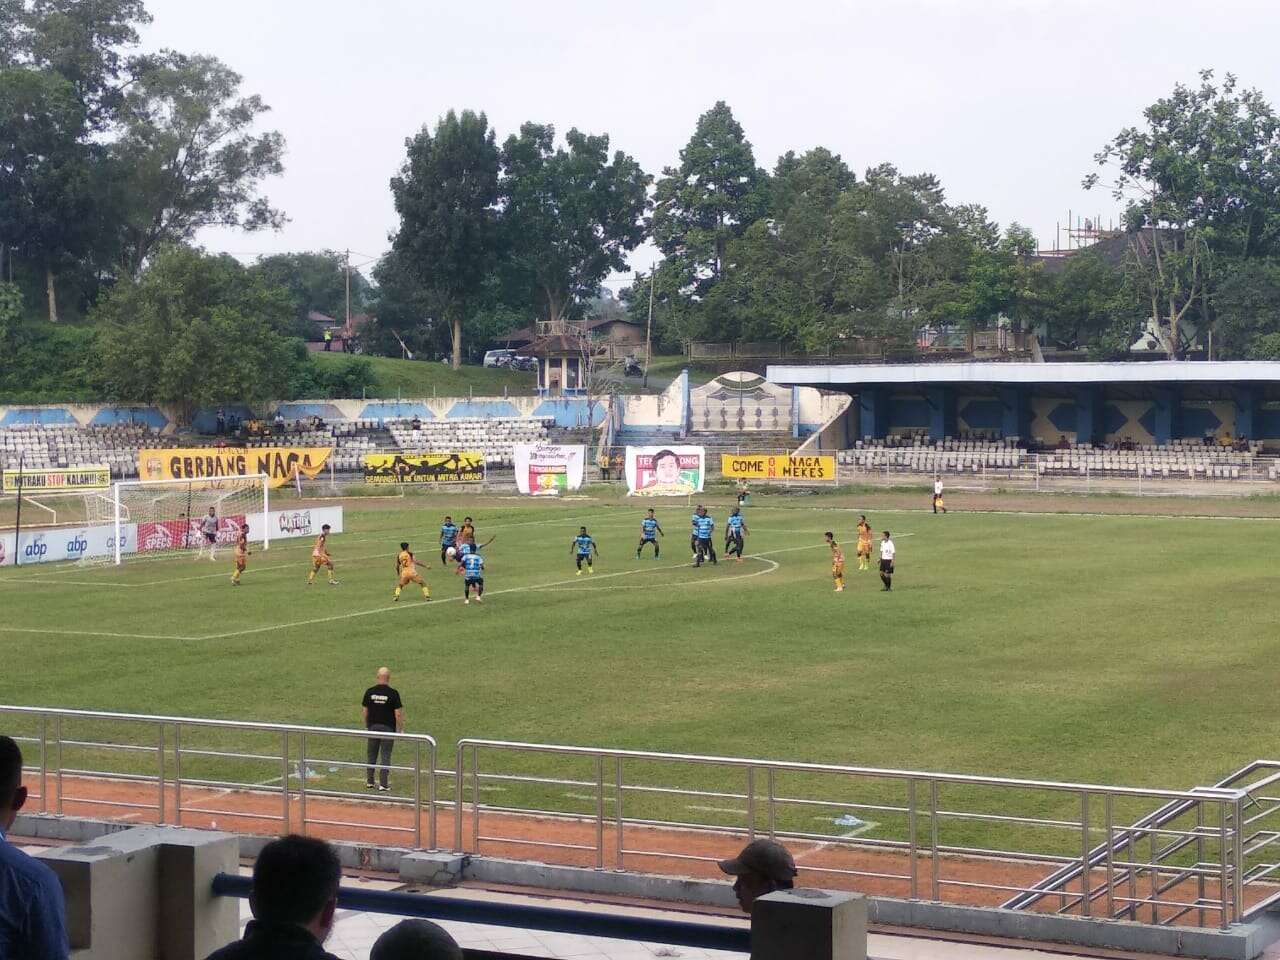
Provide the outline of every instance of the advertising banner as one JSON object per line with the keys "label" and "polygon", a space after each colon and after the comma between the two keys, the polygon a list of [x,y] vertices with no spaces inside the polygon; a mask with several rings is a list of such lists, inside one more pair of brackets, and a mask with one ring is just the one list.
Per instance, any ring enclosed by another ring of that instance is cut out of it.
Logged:
{"label": "advertising banner", "polygon": [[[5,555],[0,561],[0,565],[17,563],[21,565],[114,556],[115,548],[115,529],[113,524],[103,524],[90,527],[22,532],[15,547],[12,534],[0,540],[0,552]],[[121,525],[122,553],[134,553],[137,549],[137,527],[133,524]]]}
{"label": "advertising banner", "polygon": [[[137,523],[137,552],[151,552],[176,549],[197,548],[205,543],[201,528],[202,518],[145,522]],[[220,545],[230,545],[236,542],[242,524],[246,522],[245,514],[230,516],[219,516],[216,542]]]}
{"label": "advertising banner", "polygon": [[750,454],[721,454],[721,473],[726,478],[800,481],[837,482],[835,457],[826,455]]}
{"label": "advertising banner", "polygon": [[520,493],[534,495],[557,495],[564,492],[579,489],[583,483],[586,448],[582,445],[536,444],[518,444],[512,449],[516,482]]}
{"label": "advertising banner", "polygon": [[[21,484],[24,492],[69,492],[110,488],[111,482],[109,466],[96,464],[66,468],[51,468],[29,469],[21,471]],[[0,475],[0,492],[17,493],[19,482],[19,470],[6,468]]]}
{"label": "advertising banner", "polygon": [[698,446],[647,447],[628,447],[626,448],[625,471],[629,494],[648,496],[671,496],[688,495],[702,491],[705,473],[705,448]]}
{"label": "advertising banner", "polygon": [[193,448],[143,449],[139,451],[139,480],[209,480],[212,487],[220,479],[262,474],[270,476],[270,486],[279,487],[291,481],[297,473],[313,479],[320,474],[332,453],[333,447],[290,447],[228,448]]}
{"label": "advertising banner", "polygon": [[476,451],[453,453],[407,454],[365,454],[364,459],[364,482],[378,484],[479,482],[485,480],[485,459],[483,453]]}
{"label": "advertising banner", "polygon": [[[265,526],[271,540],[319,536],[322,525],[329,524],[333,534],[343,533],[343,508],[339,506],[327,507],[269,511],[265,519]],[[248,521],[250,528],[250,541],[262,542],[264,532],[264,519],[260,513],[250,515]]]}

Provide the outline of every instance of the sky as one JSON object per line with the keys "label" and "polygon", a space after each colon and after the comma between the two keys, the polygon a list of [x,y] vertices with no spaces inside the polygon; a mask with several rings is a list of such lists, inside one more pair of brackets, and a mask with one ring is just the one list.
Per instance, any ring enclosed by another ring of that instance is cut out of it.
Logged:
{"label": "sky", "polygon": [[[636,4],[580,0],[449,2],[415,0],[148,0],[154,23],[144,31],[143,45],[216,55],[244,77],[243,92],[260,94],[272,109],[261,126],[279,130],[288,141],[284,175],[266,182],[264,193],[291,218],[279,233],[209,230],[197,239],[208,248],[242,257],[292,250],[351,249],[353,265],[366,263],[386,251],[397,222],[388,184],[404,157],[404,140],[451,108],[486,111],[500,142],[526,120],[610,135],[612,148],[626,151],[654,176],[675,163],[699,116],[719,99],[728,102],[766,170],[784,153],[820,145],[840,154],[856,173],[882,162],[939,176],[952,203],[982,203],[1002,226],[1014,220],[1031,227],[1043,248],[1055,246],[1055,226],[1074,214],[1112,220],[1121,209],[1105,190],[1080,188],[1098,150],[1124,127],[1141,123],[1143,109],[1179,83],[1196,84],[1201,67],[1233,74],[1280,106],[1280,5],[1266,0],[1110,0],[891,0],[817,3],[806,0],[657,0]],[[644,270],[657,254],[648,246],[632,254],[631,267]]]}

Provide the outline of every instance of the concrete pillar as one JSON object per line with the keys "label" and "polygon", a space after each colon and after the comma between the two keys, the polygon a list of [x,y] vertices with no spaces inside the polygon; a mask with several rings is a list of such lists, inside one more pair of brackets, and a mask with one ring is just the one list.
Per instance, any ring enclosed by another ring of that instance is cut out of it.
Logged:
{"label": "concrete pillar", "polygon": [[1102,442],[1104,434],[1103,401],[1100,388],[1093,386],[1086,386],[1078,389],[1076,393],[1076,439],[1078,443],[1096,444]]}
{"label": "concrete pillar", "polygon": [[686,368],[681,370],[680,381],[682,410],[680,435],[685,438],[690,431],[692,413],[691,408],[691,390],[688,370]]}
{"label": "concrete pillar", "polygon": [[1002,437],[1020,437],[1024,441],[1029,440],[1030,426],[1030,408],[1028,394],[1026,388],[1018,386],[999,387],[998,395],[1002,406]]}
{"label": "concrete pillar", "polygon": [[795,386],[790,388],[790,410],[791,432],[793,440],[800,438],[800,402],[799,387]]}
{"label": "concrete pillar", "polygon": [[867,960],[867,907],[863,895],[839,891],[796,889],[771,893],[755,901],[751,918],[751,960]]}
{"label": "concrete pillar", "polygon": [[1258,427],[1259,391],[1256,385],[1250,384],[1244,384],[1235,388],[1235,436],[1251,440],[1256,439]]}
{"label": "concrete pillar", "polygon": [[888,397],[884,387],[865,386],[860,389],[858,397],[860,409],[860,428],[859,439],[870,437],[874,439],[884,439],[888,432]]}
{"label": "concrete pillar", "polygon": [[239,865],[239,840],[231,834],[161,827],[140,827],[101,837],[92,844],[53,848],[40,855],[59,877],[66,896],[69,940],[78,960],[129,960],[140,957],[162,957],[166,960],[201,960],[215,949],[237,938],[239,929],[239,905],[236,899],[212,896],[212,877],[219,872],[235,873]]}
{"label": "concrete pillar", "polygon": [[947,437],[956,435],[956,409],[955,390],[948,386],[935,386],[927,388],[926,397],[930,411],[929,435],[931,440],[941,440]]}
{"label": "concrete pillar", "polygon": [[1160,387],[1155,389],[1155,422],[1154,439],[1157,444],[1165,444],[1180,435],[1180,390],[1176,387]]}

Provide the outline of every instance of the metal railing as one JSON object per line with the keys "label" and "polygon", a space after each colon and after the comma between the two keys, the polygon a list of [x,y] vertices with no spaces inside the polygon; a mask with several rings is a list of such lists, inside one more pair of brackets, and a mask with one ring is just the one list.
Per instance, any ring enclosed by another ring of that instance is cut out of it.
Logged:
{"label": "metal railing", "polygon": [[[302,832],[329,827],[369,830],[411,836],[413,847],[435,848],[438,823],[436,740],[425,734],[376,732],[377,739],[390,739],[411,757],[387,766],[391,776],[409,778],[409,796],[376,795],[347,788],[341,773],[368,769],[359,756],[371,732],[357,729],[0,705],[0,715],[26,719],[29,732],[11,734],[24,749],[27,773],[38,777],[39,793],[31,795],[40,812],[63,815],[70,806],[108,811],[105,816],[181,826],[198,815],[203,820],[219,817],[270,825],[273,833]],[[350,801],[358,799],[408,811],[402,822],[380,823],[326,817],[316,809],[316,800]],[[243,802],[235,808],[218,802],[233,793]],[[340,774],[333,786],[325,785],[330,774]]]}
{"label": "metal railing", "polygon": [[[427,735],[377,733],[396,742],[395,795],[363,792],[366,730],[0,705],[6,731],[25,746],[34,809],[54,815],[90,811],[101,818],[202,827],[221,817],[248,832],[303,832],[335,839],[365,839],[369,833],[398,837],[397,845],[465,853],[539,851],[539,859],[608,868],[679,872],[680,864],[705,866],[733,852],[736,842],[764,835],[791,843],[804,870],[835,885],[898,898],[997,905],[1077,915],[1220,926],[1247,919],[1280,899],[1280,761],[1258,760],[1213,787],[1172,790],[690,754],[678,754],[467,738],[458,741],[452,769],[437,769],[437,742]],[[437,819],[442,810],[452,819],[442,831]]]}

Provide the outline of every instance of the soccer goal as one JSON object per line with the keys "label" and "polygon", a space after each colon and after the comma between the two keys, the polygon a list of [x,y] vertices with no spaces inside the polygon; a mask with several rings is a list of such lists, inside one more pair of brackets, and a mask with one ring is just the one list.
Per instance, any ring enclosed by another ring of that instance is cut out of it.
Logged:
{"label": "soccer goal", "polygon": [[216,524],[212,534],[214,547],[231,547],[236,543],[242,524],[249,524],[249,540],[269,548],[270,533],[267,518],[269,507],[269,477],[263,473],[241,477],[189,480],[121,481],[114,484],[110,495],[90,500],[90,508],[107,515],[98,518],[101,522],[114,524],[113,554],[101,559],[119,564],[126,559],[157,559],[188,555],[211,546],[207,537],[206,520],[212,507]]}

